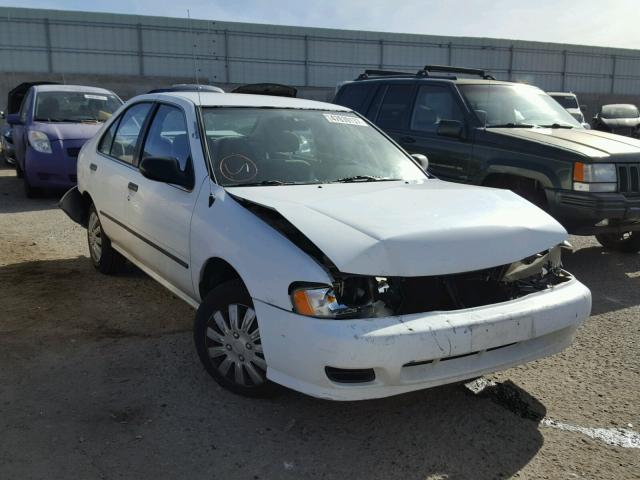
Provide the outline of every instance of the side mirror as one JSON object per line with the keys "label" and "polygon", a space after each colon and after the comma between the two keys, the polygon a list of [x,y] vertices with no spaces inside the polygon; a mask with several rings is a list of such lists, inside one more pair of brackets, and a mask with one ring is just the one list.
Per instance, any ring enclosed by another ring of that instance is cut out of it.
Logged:
{"label": "side mirror", "polygon": [[192,188],[193,184],[193,177],[187,172],[180,171],[178,160],[174,158],[158,157],[146,157],[140,162],[139,169],[143,176],[155,181],[177,185],[187,188]]}
{"label": "side mirror", "polygon": [[488,116],[487,112],[484,110],[474,110],[474,112],[483,127],[486,126],[487,122]]}
{"label": "side mirror", "polygon": [[6,115],[6,120],[8,124],[13,125],[19,125],[23,124],[18,113],[12,113],[14,114],[10,114]]}
{"label": "side mirror", "polygon": [[441,120],[438,125],[437,130],[437,135],[457,138],[461,138],[463,135],[464,127],[462,122],[455,120]]}
{"label": "side mirror", "polygon": [[421,154],[411,154],[412,157],[425,172],[427,172],[429,166],[429,162],[428,159],[425,155]]}

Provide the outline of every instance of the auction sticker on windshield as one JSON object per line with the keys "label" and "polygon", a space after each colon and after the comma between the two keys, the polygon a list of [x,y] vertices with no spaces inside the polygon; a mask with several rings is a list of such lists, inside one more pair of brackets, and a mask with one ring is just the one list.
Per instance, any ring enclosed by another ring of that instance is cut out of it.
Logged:
{"label": "auction sticker on windshield", "polygon": [[331,114],[323,113],[324,117],[331,123],[336,123],[354,125],[363,126],[367,126],[366,122],[359,118],[354,116]]}
{"label": "auction sticker on windshield", "polygon": [[107,97],[106,96],[91,94],[84,94],[85,99],[87,99],[107,101]]}

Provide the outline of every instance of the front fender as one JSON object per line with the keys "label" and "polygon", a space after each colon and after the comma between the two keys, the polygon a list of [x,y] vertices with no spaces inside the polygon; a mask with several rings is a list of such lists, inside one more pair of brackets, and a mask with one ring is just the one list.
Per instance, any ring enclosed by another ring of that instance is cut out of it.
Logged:
{"label": "front fender", "polygon": [[482,178],[480,183],[483,184],[488,177],[493,174],[507,174],[538,181],[544,188],[554,188],[554,183],[548,176],[541,172],[520,167],[508,165],[493,164],[488,167],[483,178]]}

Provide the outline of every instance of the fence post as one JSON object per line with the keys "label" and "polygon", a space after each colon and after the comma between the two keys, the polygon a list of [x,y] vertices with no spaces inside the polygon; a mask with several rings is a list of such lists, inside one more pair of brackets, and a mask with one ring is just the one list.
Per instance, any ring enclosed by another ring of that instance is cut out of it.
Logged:
{"label": "fence post", "polygon": [[617,65],[617,55],[613,54],[615,55],[612,55],[612,66],[611,81],[610,92],[612,95],[615,91],[615,84]]}
{"label": "fence post", "polygon": [[144,51],[143,42],[142,27],[141,23],[137,23],[136,27],[137,33],[137,45],[139,65],[139,75],[143,77],[145,73],[144,70]]}
{"label": "fence post", "polygon": [[45,37],[47,57],[48,72],[51,73],[53,72],[53,68],[52,49],[50,29],[49,19],[45,17],[44,21]]}

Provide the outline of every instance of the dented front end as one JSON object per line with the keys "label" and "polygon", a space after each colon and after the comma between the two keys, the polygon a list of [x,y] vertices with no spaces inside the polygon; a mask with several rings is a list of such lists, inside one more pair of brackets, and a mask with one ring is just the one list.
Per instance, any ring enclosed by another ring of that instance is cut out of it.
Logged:
{"label": "dented front end", "polygon": [[336,273],[332,291],[341,307],[335,318],[363,318],[413,314],[436,311],[447,311],[484,306],[512,300],[537,292],[543,291],[570,280],[572,276],[562,268],[561,257],[561,245],[511,264],[471,272],[448,275],[409,277],[374,277]]}

